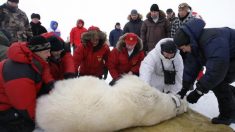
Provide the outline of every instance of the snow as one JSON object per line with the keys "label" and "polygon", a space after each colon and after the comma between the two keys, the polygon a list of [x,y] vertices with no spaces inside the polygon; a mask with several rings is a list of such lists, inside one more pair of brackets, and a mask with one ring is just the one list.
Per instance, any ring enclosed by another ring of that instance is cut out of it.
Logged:
{"label": "snow", "polygon": [[[211,118],[215,117],[219,115],[218,104],[217,100],[213,92],[211,90],[210,92],[201,97],[196,104],[190,104],[189,102],[189,107],[198,112],[202,114],[211,119]],[[235,123],[234,123],[229,126],[234,130],[235,130]],[[235,83],[232,83],[232,85],[235,85]]]}

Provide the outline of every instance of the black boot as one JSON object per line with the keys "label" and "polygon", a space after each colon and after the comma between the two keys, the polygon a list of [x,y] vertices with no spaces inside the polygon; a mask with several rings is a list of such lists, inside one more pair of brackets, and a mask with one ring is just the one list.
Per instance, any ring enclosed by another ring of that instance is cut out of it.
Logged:
{"label": "black boot", "polygon": [[212,90],[214,93],[216,97],[218,102],[219,112],[220,113],[218,117],[213,118],[211,121],[214,124],[223,124],[228,125],[232,123],[235,123],[235,97],[232,91],[232,86],[226,83],[222,83],[220,84]]}
{"label": "black boot", "polygon": [[235,87],[231,85],[228,86],[231,88],[231,92],[232,90],[234,97],[235,95]]}
{"label": "black boot", "polygon": [[235,123],[235,119],[231,118],[224,117],[220,115],[218,117],[212,118],[211,122],[213,123],[211,124],[219,124],[230,125],[231,123]]}

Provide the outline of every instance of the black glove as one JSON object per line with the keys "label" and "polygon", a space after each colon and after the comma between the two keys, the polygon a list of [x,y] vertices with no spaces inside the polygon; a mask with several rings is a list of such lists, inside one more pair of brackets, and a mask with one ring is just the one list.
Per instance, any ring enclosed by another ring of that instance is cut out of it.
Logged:
{"label": "black glove", "polygon": [[187,97],[187,101],[190,103],[192,103],[192,104],[197,102],[200,97],[203,96],[203,93],[200,91],[196,89],[194,91],[190,93]]}
{"label": "black glove", "polygon": [[180,92],[176,93],[179,95],[180,95],[181,99],[183,99],[186,94],[190,89],[192,86],[192,84],[188,82],[184,81],[183,82],[183,87]]}
{"label": "black glove", "polygon": [[184,88],[182,88],[181,91],[180,91],[176,94],[180,95],[180,97],[182,100],[188,91],[188,89]]}
{"label": "black glove", "polygon": [[37,98],[41,96],[41,95],[48,94],[54,87],[54,83],[56,82],[53,81],[46,84],[43,84],[41,88],[37,94]]}
{"label": "black glove", "polygon": [[190,103],[196,103],[200,97],[209,92],[209,90],[202,86],[200,82],[199,81],[196,85],[196,89],[187,96],[187,101]]}
{"label": "black glove", "polygon": [[76,78],[77,77],[77,73],[65,73],[64,75],[64,79]]}
{"label": "black glove", "polygon": [[103,79],[106,80],[108,75],[108,70],[109,69],[105,68],[103,70]]}

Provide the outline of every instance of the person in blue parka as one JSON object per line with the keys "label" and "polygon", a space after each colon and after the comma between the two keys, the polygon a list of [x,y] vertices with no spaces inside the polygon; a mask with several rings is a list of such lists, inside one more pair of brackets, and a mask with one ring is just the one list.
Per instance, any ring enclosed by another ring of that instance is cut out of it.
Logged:
{"label": "person in blue parka", "polygon": [[206,68],[205,74],[196,84],[196,89],[190,93],[187,97],[187,101],[190,103],[196,103],[200,97],[207,93],[210,89],[214,93],[218,101],[219,112],[219,116],[212,119],[212,124],[223,124],[228,125],[231,123],[235,123],[235,97],[232,91],[235,89],[235,88],[229,84],[235,81],[235,30],[227,27],[221,28],[204,28],[205,24],[203,20],[195,18],[189,21],[182,26],[177,32],[174,38],[174,41],[178,48],[187,54],[184,66],[183,81],[183,88],[178,94],[183,98],[186,94],[190,87],[194,82],[199,72],[204,65]]}

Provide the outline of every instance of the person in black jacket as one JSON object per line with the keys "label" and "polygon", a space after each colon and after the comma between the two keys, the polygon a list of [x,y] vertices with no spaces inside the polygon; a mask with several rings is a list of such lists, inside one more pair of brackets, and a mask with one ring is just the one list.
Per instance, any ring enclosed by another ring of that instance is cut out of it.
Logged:
{"label": "person in black jacket", "polygon": [[128,33],[134,33],[140,37],[141,27],[143,22],[142,18],[144,17],[142,15],[138,13],[136,9],[132,9],[134,10],[131,10],[130,16],[129,14],[128,17],[129,22],[126,23],[123,29],[123,34]]}
{"label": "person in black jacket", "polygon": [[196,89],[190,93],[187,97],[187,101],[190,103],[196,103],[200,97],[209,92],[209,90],[213,91],[218,101],[219,112],[220,112],[219,116],[212,119],[212,124],[223,124],[228,125],[235,122],[235,97],[232,91],[235,88],[229,84],[235,81],[235,30],[227,27],[223,28],[204,28],[205,22],[200,19],[195,18],[190,20],[177,31],[175,36],[174,41],[178,48],[184,52],[187,53],[184,64],[183,83],[183,88],[178,94],[183,98],[189,90],[190,86],[193,85],[196,78],[202,67],[205,66],[206,70],[205,74],[197,81],[196,85]]}
{"label": "person in black jacket", "polygon": [[40,19],[40,15],[35,13],[32,13],[31,18],[31,22],[30,22],[32,33],[33,31],[33,36],[40,35],[43,33],[46,33],[47,31],[45,27],[41,25]]}

